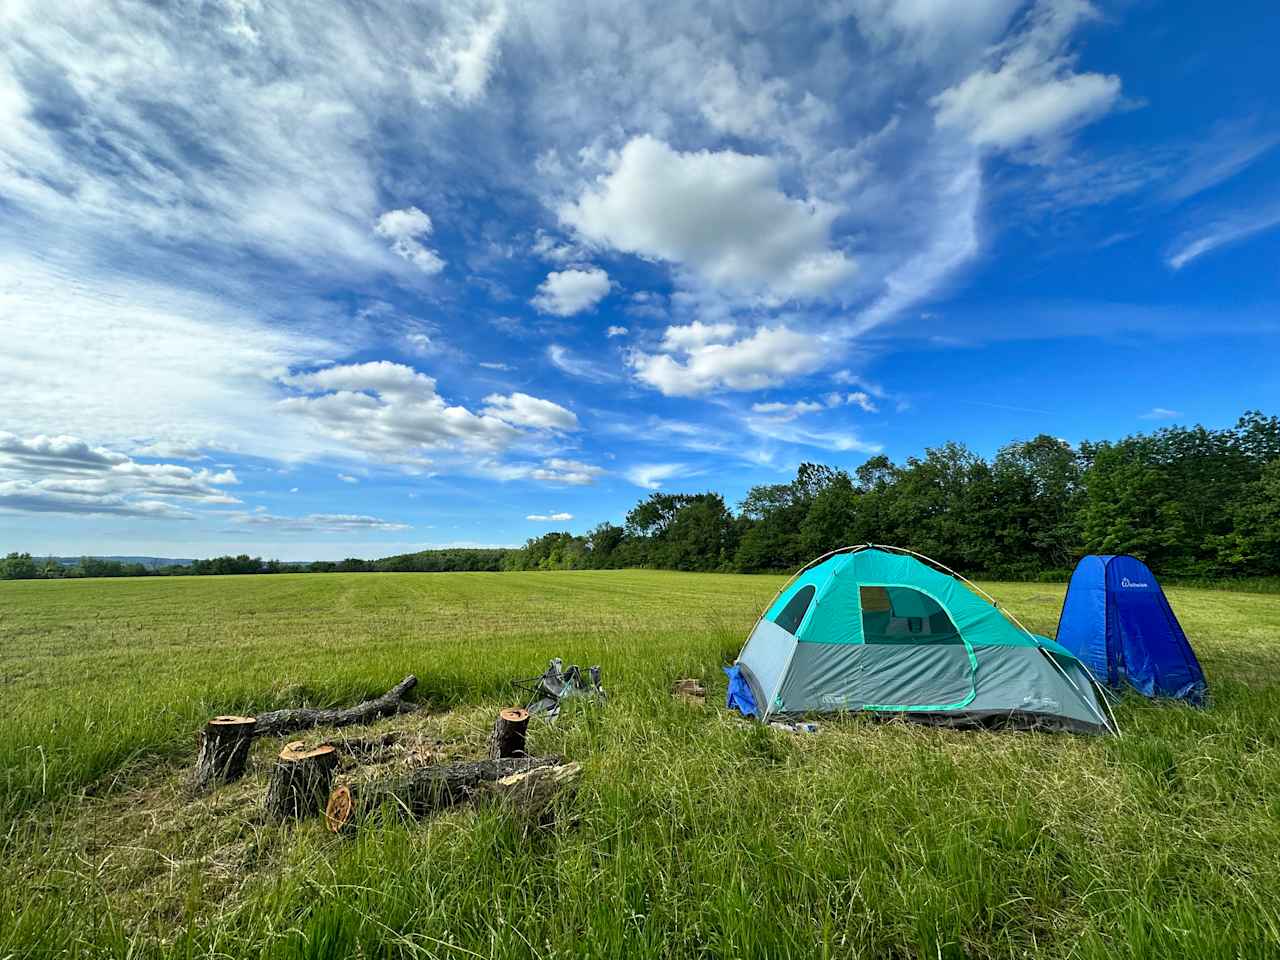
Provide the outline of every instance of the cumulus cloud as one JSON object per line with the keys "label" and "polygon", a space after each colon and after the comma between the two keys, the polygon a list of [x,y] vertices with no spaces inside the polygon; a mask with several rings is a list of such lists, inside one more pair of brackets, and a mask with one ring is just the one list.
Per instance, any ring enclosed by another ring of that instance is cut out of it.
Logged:
{"label": "cumulus cloud", "polygon": [[741,391],[762,389],[776,385],[791,377],[812,372],[827,360],[823,337],[798,332],[784,326],[762,328],[733,340],[738,331],[733,324],[693,324],[668,327],[657,353],[633,350],[628,358],[637,378],[668,396],[692,396],[718,389]]}
{"label": "cumulus cloud", "polygon": [[574,519],[573,514],[566,512],[559,512],[548,514],[530,514],[525,517],[525,520],[539,522],[553,522],[570,521]]}
{"label": "cumulus cloud", "polygon": [[506,450],[526,436],[521,428],[544,429],[574,429],[577,417],[561,406],[526,394],[490,395],[479,413],[449,403],[437,392],[435,379],[408,366],[387,361],[340,365],[283,377],[282,381],[301,393],[278,402],[282,411],[303,419],[317,433],[333,442],[335,452],[362,453],[386,462],[425,465],[431,451],[451,451],[480,458]]}
{"label": "cumulus cloud", "polygon": [[11,511],[151,517],[191,517],[190,507],[235,504],[241,502],[222,488],[239,483],[233,470],[215,471],[165,463],[141,463],[122,453],[70,436],[21,436],[0,430],[0,507]]}
{"label": "cumulus cloud", "polygon": [[508,396],[493,394],[484,398],[483,412],[513,425],[548,430],[577,430],[579,425],[577,416],[571,411],[551,401],[534,397],[521,392],[516,392]]}
{"label": "cumulus cloud", "polygon": [[1083,0],[1042,0],[1029,16],[1026,28],[996,49],[996,64],[974,72],[934,98],[939,126],[963,130],[975,146],[1008,149],[1054,137],[1088,123],[1110,110],[1120,97],[1121,81],[1117,76],[1074,72],[1075,58],[1063,52],[1068,37],[1079,22],[1098,16],[1094,8]]}
{"label": "cumulus cloud", "polygon": [[430,217],[415,206],[403,209],[387,211],[378,218],[374,230],[380,236],[391,241],[391,248],[396,255],[409,262],[426,274],[433,275],[442,271],[445,263],[436,252],[426,247],[420,240],[433,232],[433,225]]}
{"label": "cumulus cloud", "polygon": [[653,490],[659,489],[665,481],[682,472],[686,469],[685,464],[675,463],[650,463],[635,465],[627,470],[624,475],[629,482],[637,486]]}
{"label": "cumulus cloud", "polygon": [[595,267],[573,268],[549,273],[538,289],[537,295],[530,301],[539,312],[563,316],[570,316],[592,308],[609,294],[610,282],[606,271]]}
{"label": "cumulus cloud", "polygon": [[569,485],[589,485],[594,483],[598,477],[604,473],[603,468],[577,460],[561,458],[550,458],[541,465],[528,471],[528,477],[541,482]]}
{"label": "cumulus cloud", "polygon": [[779,163],[767,157],[740,154],[731,150],[679,152],[657,138],[646,135],[631,139],[618,154],[610,172],[590,184],[575,201],[559,208],[561,220],[592,245],[666,261],[691,270],[711,285],[737,291],[762,288],[783,297],[812,296],[826,292],[853,274],[854,264],[843,252],[830,246],[831,226],[840,209],[818,200],[791,198],[779,189]]}
{"label": "cumulus cloud", "polygon": [[624,336],[629,332],[626,326],[610,325],[606,331],[606,336],[609,338]]}

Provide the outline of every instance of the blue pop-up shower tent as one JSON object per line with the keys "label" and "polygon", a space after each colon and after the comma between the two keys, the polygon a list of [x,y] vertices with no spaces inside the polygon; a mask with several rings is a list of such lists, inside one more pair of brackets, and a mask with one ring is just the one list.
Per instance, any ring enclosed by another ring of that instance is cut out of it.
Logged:
{"label": "blue pop-up shower tent", "polygon": [[1146,565],[1132,556],[1089,555],[1080,560],[1070,580],[1057,631],[1057,642],[1077,656],[1100,682],[1114,688],[1127,683],[1146,696],[1177,698],[1201,705],[1206,693],[1206,682],[1199,663],[1156,578]]}

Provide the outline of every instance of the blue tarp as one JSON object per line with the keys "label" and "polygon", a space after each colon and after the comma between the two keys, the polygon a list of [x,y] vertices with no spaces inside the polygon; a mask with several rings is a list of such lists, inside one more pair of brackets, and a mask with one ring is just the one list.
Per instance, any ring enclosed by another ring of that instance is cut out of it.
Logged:
{"label": "blue tarp", "polygon": [[1156,578],[1145,564],[1131,556],[1087,556],[1079,562],[1070,582],[1058,627],[1057,641],[1078,657],[1100,682],[1115,688],[1127,683],[1146,696],[1178,698],[1200,705],[1206,694],[1206,683],[1201,667]]}
{"label": "blue tarp", "polygon": [[750,687],[737,664],[723,668],[729,679],[726,706],[729,710],[736,708],[745,716],[757,716],[763,718],[763,714],[758,708]]}

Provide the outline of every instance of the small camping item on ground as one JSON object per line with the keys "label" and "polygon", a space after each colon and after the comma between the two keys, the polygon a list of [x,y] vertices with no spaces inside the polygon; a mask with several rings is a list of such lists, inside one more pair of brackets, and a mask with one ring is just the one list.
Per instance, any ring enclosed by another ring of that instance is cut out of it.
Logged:
{"label": "small camping item on ground", "polygon": [[817,724],[810,722],[798,722],[792,723],[779,720],[774,720],[770,722],[769,726],[786,732],[805,734],[815,734],[820,731]]}
{"label": "small camping item on ground", "polygon": [[701,702],[705,700],[706,692],[700,681],[694,678],[679,679],[674,683],[672,693],[677,698],[693,702]]}
{"label": "small camping item on ground", "polygon": [[548,669],[539,677],[516,681],[517,687],[532,691],[533,697],[527,707],[529,714],[543,716],[552,721],[558,716],[561,700],[577,697],[588,697],[603,703],[607,698],[601,684],[600,666],[588,667],[589,680],[583,678],[581,670],[577,665],[570,665],[566,671],[561,658],[553,658],[549,663]]}
{"label": "small camping item on ground", "polygon": [[867,545],[834,551],[810,563],[786,584],[756,624],[729,675],[727,706],[769,722],[776,717],[816,712],[871,711],[942,724],[1015,726],[1111,733],[1117,729],[1092,678],[1071,650],[1028,631],[976,587],[943,566],[902,548]]}
{"label": "small camping item on ground", "polygon": [[1057,641],[1079,658],[1099,682],[1116,689],[1127,683],[1146,697],[1170,697],[1201,705],[1207,693],[1205,677],[1196,656],[1152,571],[1132,556],[1090,555],[1081,559],[1070,580],[1058,626]]}

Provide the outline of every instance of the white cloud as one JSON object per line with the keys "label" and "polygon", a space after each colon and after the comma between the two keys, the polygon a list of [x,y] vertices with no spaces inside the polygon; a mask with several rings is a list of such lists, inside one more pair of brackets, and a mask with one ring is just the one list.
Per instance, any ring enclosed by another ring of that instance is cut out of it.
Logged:
{"label": "white cloud", "polygon": [[975,146],[999,149],[1013,148],[1055,137],[1086,124],[1109,111],[1119,98],[1121,85],[1118,76],[1073,72],[1075,60],[1062,52],[1072,29],[1080,22],[1098,16],[1085,0],[1042,0],[1029,16],[1026,28],[995,50],[998,65],[975,71],[959,83],[943,91],[932,102],[937,108],[937,123],[942,127],[963,130]]}
{"label": "white cloud", "polygon": [[430,217],[415,206],[403,209],[387,211],[378,218],[374,228],[377,235],[392,241],[391,248],[396,255],[406,260],[428,275],[433,275],[442,271],[445,263],[436,252],[425,246],[420,239],[433,233],[433,225]]}
{"label": "white cloud", "polygon": [[662,141],[647,135],[631,139],[618,154],[609,172],[584,189],[575,202],[561,206],[558,215],[586,241],[596,246],[666,261],[691,269],[712,286],[733,291],[766,290],[782,298],[822,295],[851,276],[855,265],[842,251],[830,247],[831,226],[840,209],[817,200],[791,198],[779,189],[780,165],[769,157],[744,155],[730,150],[680,153]]}
{"label": "white cloud", "polygon": [[1259,211],[1235,212],[1216,219],[1208,225],[1186,235],[1177,244],[1166,260],[1169,267],[1177,272],[1194,260],[1217,249],[1257,234],[1280,226],[1280,204],[1273,204]]}
{"label": "white cloud", "polygon": [[[275,458],[304,456],[313,446],[274,415],[275,375],[288,367],[325,362],[350,349],[341,332],[317,333],[313,324],[302,323],[290,328],[268,326],[248,313],[203,292],[186,292],[119,275],[95,276],[92,266],[77,261],[68,266],[5,252],[0,244],[0,323],[5,347],[0,350],[0,405],[8,422],[26,432],[56,434],[69,430],[142,455],[165,456],[165,445],[184,449],[183,460],[200,451],[189,448],[195,437],[208,449],[232,450]],[[122,389],[122,371],[127,371],[127,389]]]}
{"label": "white cloud", "polygon": [[578,460],[556,457],[551,457],[538,464],[530,463],[489,463],[484,466],[487,473],[503,481],[528,480],[560,486],[580,486],[593,484],[605,472],[603,468]]}
{"label": "white cloud", "polygon": [[578,355],[562,345],[553,344],[548,347],[547,354],[549,360],[559,370],[576,378],[599,383],[617,380],[618,376],[601,365]]}
{"label": "white cloud", "polygon": [[560,316],[570,316],[592,308],[608,295],[611,285],[607,272],[597,267],[573,268],[549,273],[531,302],[539,311]]}
{"label": "white cloud", "polygon": [[558,512],[549,514],[533,514],[527,515],[525,519],[529,521],[542,522],[553,522],[570,521],[574,519],[573,514],[565,512]]}
{"label": "white cloud", "polygon": [[781,420],[790,420],[808,413],[817,412],[825,409],[824,404],[808,401],[797,401],[792,403],[778,402],[754,403],[751,408],[753,412]]}
{"label": "white cloud", "polygon": [[493,394],[485,397],[483,413],[497,418],[513,425],[548,430],[575,430],[579,428],[578,418],[573,412],[551,401],[534,397],[519,391],[507,396]]}
{"label": "white cloud", "polygon": [[819,368],[827,360],[827,346],[823,337],[813,334],[803,334],[786,327],[763,327],[748,335],[726,343],[737,331],[731,324],[695,324],[668,327],[659,353],[650,354],[639,350],[632,351],[629,360],[637,378],[670,396],[691,396],[717,389],[756,390],[776,385],[793,376],[809,373]]}
{"label": "white cloud", "polygon": [[627,480],[637,486],[654,490],[659,489],[663,483],[686,469],[685,464],[675,463],[652,463],[635,465],[627,470],[624,475]]}
{"label": "white cloud", "polygon": [[299,492],[299,488],[297,487],[293,487],[288,491],[291,493],[297,493]]}
{"label": "white cloud", "polygon": [[611,338],[625,336],[629,333],[628,328],[624,326],[612,325],[606,329],[606,337]]}
{"label": "white cloud", "polygon": [[482,368],[497,371],[508,372],[515,369],[512,365],[502,362],[485,362],[481,361],[477,365]]}
{"label": "white cloud", "polygon": [[1181,416],[1180,412],[1175,410],[1159,407],[1153,407],[1152,409],[1139,415],[1139,419],[1158,420],[1172,419]]}
{"label": "white cloud", "polygon": [[521,433],[506,421],[486,413],[476,414],[461,406],[448,404],[436,391],[436,380],[407,366],[384,360],[362,364],[340,365],[281,378],[284,383],[305,393],[279,401],[278,408],[307,422],[318,435],[334,442],[336,453],[362,453],[393,463],[426,464],[426,451],[449,450],[484,454],[502,451],[519,440]]}
{"label": "white cloud", "polygon": [[570,485],[591,485],[605,471],[600,467],[576,460],[560,458],[549,458],[541,467],[533,469],[528,474],[530,478],[542,482]]}
{"label": "white cloud", "polygon": [[24,437],[0,430],[0,509],[23,512],[160,517],[190,517],[193,506],[237,504],[241,502],[222,488],[239,483],[233,470],[215,471],[165,463],[145,464],[106,447],[94,446],[76,437],[39,435]]}
{"label": "white cloud", "polygon": [[265,512],[234,513],[229,517],[234,521],[245,526],[264,527],[287,532],[324,532],[337,533],[359,531],[396,531],[410,529],[410,525],[365,515],[315,513],[296,517],[273,515]]}
{"label": "white cloud", "polygon": [[336,478],[345,483],[354,485],[359,483],[359,479],[356,477],[348,474],[339,473]]}

